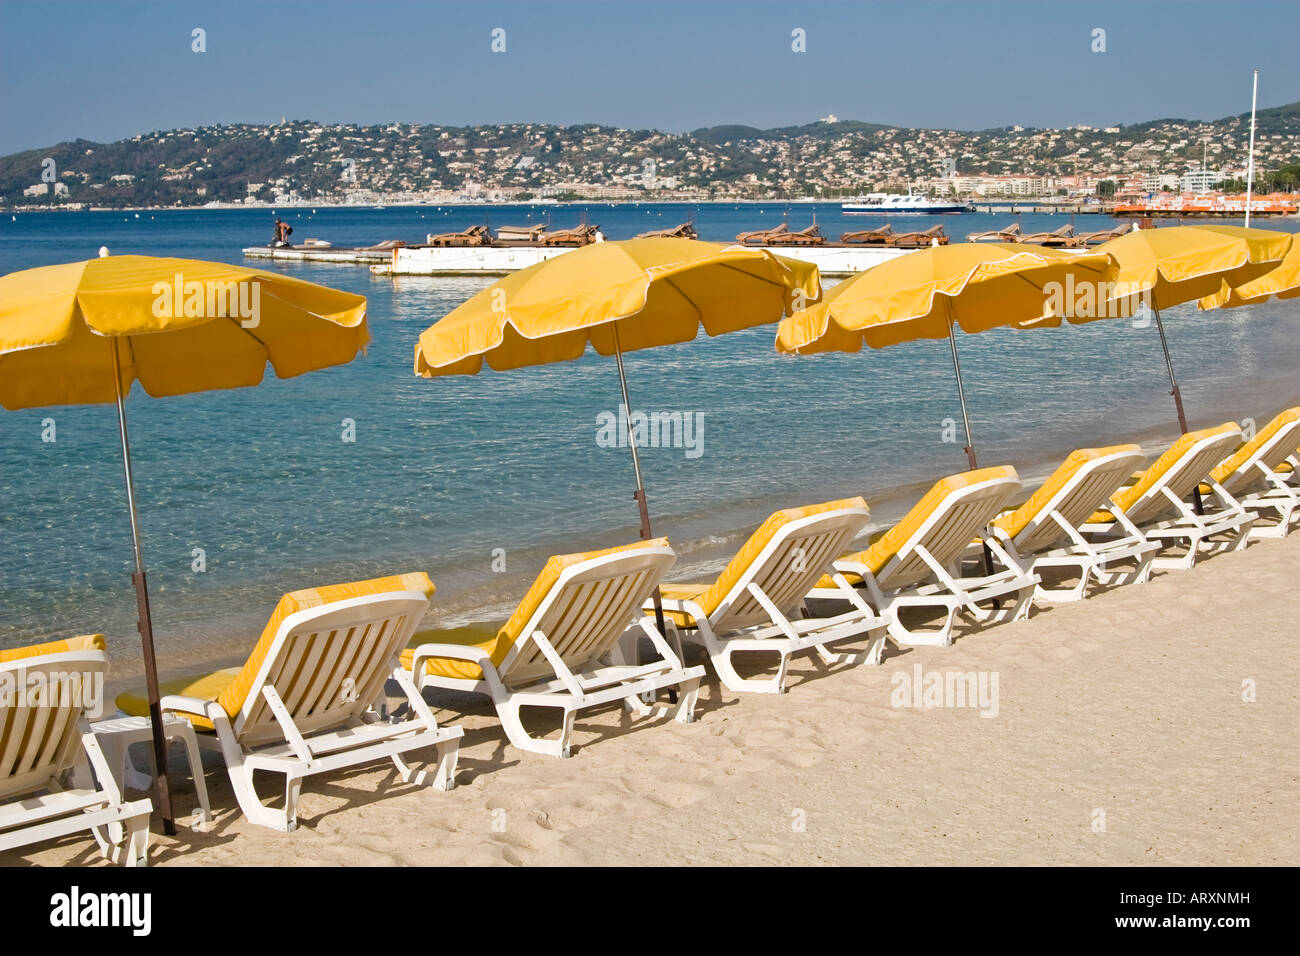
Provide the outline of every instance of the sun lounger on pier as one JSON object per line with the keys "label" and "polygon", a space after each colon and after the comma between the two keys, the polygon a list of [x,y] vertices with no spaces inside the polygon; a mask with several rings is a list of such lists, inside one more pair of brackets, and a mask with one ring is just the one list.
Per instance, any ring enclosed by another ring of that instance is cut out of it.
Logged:
{"label": "sun lounger on pier", "polygon": [[814,245],[820,245],[824,243],[825,239],[818,226],[814,224],[801,230],[792,231],[788,230],[771,235],[765,244],[776,246]]}
{"label": "sun lounger on pier", "polygon": [[923,248],[935,245],[947,245],[950,241],[942,225],[936,225],[926,230],[903,233],[894,237],[892,245],[898,248]]}
{"label": "sun lounger on pier", "polygon": [[882,246],[892,245],[894,238],[891,224],[887,223],[876,229],[862,230],[842,233],[839,240],[843,243]]}
{"label": "sun lounger on pier", "polygon": [[100,691],[108,666],[103,636],[92,635],[0,652],[0,685],[9,691],[0,695],[0,850],[7,850],[90,830],[106,858],[130,866],[145,865],[152,805],[148,799],[126,801],[86,717],[86,704]]}
{"label": "sun lounger on pier", "polygon": [[[1159,545],[1135,533],[1104,542],[1089,543],[1078,529],[1117,492],[1133,470],[1146,461],[1137,445],[1129,444],[1097,449],[1081,449],[1073,452],[1023,505],[994,519],[985,542],[1005,567],[1041,577],[1045,568],[1077,569],[1078,581],[1072,586],[1052,586],[1040,580],[1035,591],[1034,601],[1051,603],[1081,600],[1092,580],[1104,586],[1146,582]],[[982,542],[966,550],[971,561],[983,556]]]}
{"label": "sun lounger on pier", "polygon": [[691,222],[685,222],[675,227],[659,230],[650,231],[639,234],[634,238],[675,238],[698,239],[698,233]]}
{"label": "sun lounger on pier", "polygon": [[[664,538],[604,550],[556,556],[549,560],[509,620],[495,634],[478,643],[415,642],[402,658],[420,688],[439,687],[489,695],[511,743],[524,751],[568,757],[575,716],[578,710],[619,702],[641,716],[651,711],[637,696],[671,686],[680,689],[675,715],[682,723],[691,721],[704,667],[685,667],[678,647],[674,650],[640,609],[677,557]],[[533,738],[523,725],[520,712],[523,707],[555,708],[563,713],[559,739]],[[633,646],[640,635],[650,638],[658,658],[648,663],[626,662],[618,643],[630,632]]]}
{"label": "sun lounger on pier", "polygon": [[[1155,568],[1191,569],[1198,555],[1245,548],[1249,531],[1257,516],[1243,508],[1209,472],[1241,443],[1241,428],[1235,423],[1226,423],[1220,427],[1186,433],[1129,486],[1115,493],[1105,507],[1093,515],[1080,529],[1086,538],[1103,542],[1138,534],[1161,544],[1163,549],[1182,544],[1187,548],[1184,555],[1158,554],[1154,561]],[[1197,514],[1191,499],[1202,482],[1211,489],[1211,500],[1204,501],[1204,514]]]}
{"label": "sun lounger on pier", "polygon": [[[776,512],[763,522],[712,583],[693,584],[670,583],[662,586],[662,607],[674,633],[704,647],[719,678],[730,691],[782,692],[789,660],[796,653],[814,651],[825,665],[844,663],[879,663],[884,639],[883,622],[831,567],[831,561],[860,533],[870,516],[865,500],[853,498]],[[822,618],[805,615],[805,598],[824,573],[838,581],[829,585],[837,597],[849,605],[849,610]],[[737,655],[777,655],[777,672],[771,677],[742,677],[734,664]],[[836,653],[829,645],[866,640],[864,650]]]}
{"label": "sun lounger on pier", "polygon": [[487,245],[491,242],[491,235],[486,225],[474,225],[462,231],[437,234],[428,234],[427,239],[427,245],[433,246],[456,247],[471,247]]}
{"label": "sun lounger on pier", "polygon": [[[449,789],[453,784],[462,727],[440,727],[398,659],[428,608],[434,585],[423,572],[291,592],[282,597],[245,665],[196,678],[186,678],[163,685],[162,710],[187,718],[198,731],[200,747],[222,753],[239,805],[251,823],[286,832],[295,829],[297,804],[302,778],[391,758],[404,782]],[[285,775],[285,808],[279,811],[264,805],[254,789],[256,771]],[[382,717],[385,683],[391,679],[403,690],[410,710],[404,719],[391,721]],[[410,751],[437,747],[437,766],[433,772],[412,770],[400,756]],[[117,698],[118,707],[130,715],[148,714],[143,695],[127,694]]]}
{"label": "sun lounger on pier", "polygon": [[1129,232],[1133,227],[1129,224],[1125,224],[1109,230],[1102,230],[1081,234],[1077,238],[1082,245],[1093,245],[1103,243]]}
{"label": "sun lounger on pier", "polygon": [[[978,621],[1011,621],[1027,615],[1039,579],[1036,575],[1014,568],[984,574],[983,560],[971,575],[964,572],[960,563],[972,539],[986,534],[987,527],[1021,487],[1015,468],[1001,466],[962,473],[939,480],[899,523],[879,537],[867,550],[839,557],[833,567],[885,621],[891,638],[900,644],[944,646],[950,644],[955,615],[965,610]],[[912,627],[902,620],[902,611],[915,608],[940,610],[945,617],[937,629]],[[809,597],[830,600],[837,599],[836,581],[826,576]],[[992,609],[980,606],[992,602]]]}
{"label": "sun lounger on pier", "polygon": [[741,244],[750,245],[767,245],[777,238],[788,233],[789,229],[787,223],[782,223],[774,228],[741,233],[736,235],[736,241]]}
{"label": "sun lounger on pier", "polygon": [[553,231],[544,233],[541,237],[541,244],[547,246],[570,245],[585,245],[596,241],[596,237],[599,227],[595,225],[584,224],[570,229]]}
{"label": "sun lounger on pier", "polygon": [[1073,225],[1067,224],[1049,232],[1041,232],[1020,236],[1017,241],[1022,244],[1038,245],[1046,247],[1065,248],[1073,248],[1083,245],[1083,241],[1075,236]]}
{"label": "sun lounger on pier", "polygon": [[[1212,470],[1211,477],[1240,502],[1242,507],[1257,513],[1268,511],[1276,513],[1277,521],[1270,524],[1257,520],[1248,533],[1253,538],[1275,538],[1287,536],[1294,519],[1300,518],[1300,486],[1293,482],[1294,466],[1289,463],[1300,443],[1300,406],[1282,412],[1232,455]],[[1210,486],[1202,486],[1202,493],[1212,497],[1214,493]]]}
{"label": "sun lounger on pier", "polygon": [[1013,243],[1017,242],[1020,235],[1020,225],[1013,223],[1002,229],[968,234],[967,242],[994,242]]}
{"label": "sun lounger on pier", "polygon": [[526,226],[502,226],[497,228],[496,236],[499,241],[522,242],[539,242],[546,230],[545,224],[534,224]]}

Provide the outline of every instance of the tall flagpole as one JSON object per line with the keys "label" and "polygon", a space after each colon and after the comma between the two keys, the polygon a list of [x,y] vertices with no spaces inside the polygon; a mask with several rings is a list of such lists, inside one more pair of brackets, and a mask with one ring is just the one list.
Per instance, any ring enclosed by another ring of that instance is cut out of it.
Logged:
{"label": "tall flagpole", "polygon": [[138,610],[138,629],[141,635],[151,725],[160,813],[163,819],[164,831],[169,837],[176,834],[167,773],[167,758],[150,609],[135,497],[129,442],[121,381],[121,366],[116,339],[110,338],[109,343],[112,354],[113,373],[130,521],[134,547],[135,567],[132,579],[136,591]]}
{"label": "tall flagpole", "polygon": [[1256,111],[1258,80],[1258,70],[1253,70],[1252,102],[1246,192],[1245,226],[1250,227],[1251,207],[1251,201],[1253,189],[1254,165],[1254,147],[1256,128]]}

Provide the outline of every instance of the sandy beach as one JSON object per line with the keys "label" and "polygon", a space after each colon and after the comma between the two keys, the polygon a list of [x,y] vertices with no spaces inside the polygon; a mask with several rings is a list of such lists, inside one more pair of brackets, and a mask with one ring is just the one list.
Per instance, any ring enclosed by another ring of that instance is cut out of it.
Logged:
{"label": "sandy beach", "polygon": [[[457,788],[448,793],[402,785],[389,764],[312,780],[303,789],[297,832],[284,835],[247,824],[218,765],[209,763],[207,778],[217,819],[203,831],[163,837],[155,817],[151,865],[746,864],[1287,864],[1299,857],[1300,666],[1291,650],[1300,613],[1300,534],[1199,562],[1194,571],[1157,574],[1149,584],[1109,590],[1081,603],[1035,612],[1028,621],[982,629],[965,627],[952,648],[889,649],[882,666],[822,671],[807,657],[795,660],[786,695],[735,695],[708,677],[694,724],[679,725],[659,716],[632,724],[615,708],[580,715],[571,760],[523,754],[508,745],[490,706],[451,692],[428,692],[440,719],[465,726]],[[973,672],[998,689],[992,707],[897,707],[900,683],[920,672]],[[94,843],[84,836],[0,856],[0,864],[99,864]],[[187,779],[176,784],[179,814],[195,807]]]}

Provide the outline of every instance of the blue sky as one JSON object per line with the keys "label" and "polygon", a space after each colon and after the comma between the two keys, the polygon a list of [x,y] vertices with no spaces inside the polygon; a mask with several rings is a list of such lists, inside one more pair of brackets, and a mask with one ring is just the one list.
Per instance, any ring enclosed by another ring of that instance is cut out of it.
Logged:
{"label": "blue sky", "polygon": [[[1260,106],[1300,101],[1300,59],[1293,51],[1300,8],[1293,0],[1076,2],[1022,0],[803,2],[649,2],[557,0],[529,3],[420,0],[157,2],[110,0],[50,4],[0,0],[0,155],[78,137],[104,142],[152,130],[239,121],[266,122],[285,117],[334,122],[429,122],[461,125],[513,121],[604,124],[679,131],[729,122],[766,127],[803,123],[824,115],[901,125],[975,129],[1004,125],[1105,125],[1166,117],[1215,118],[1249,110],[1251,68],[1260,68]],[[191,30],[205,29],[207,52],[191,52]],[[506,53],[491,52],[491,30],[505,29]],[[806,53],[793,53],[791,31],[806,31]],[[1093,29],[1105,29],[1106,52],[1092,53]]]}

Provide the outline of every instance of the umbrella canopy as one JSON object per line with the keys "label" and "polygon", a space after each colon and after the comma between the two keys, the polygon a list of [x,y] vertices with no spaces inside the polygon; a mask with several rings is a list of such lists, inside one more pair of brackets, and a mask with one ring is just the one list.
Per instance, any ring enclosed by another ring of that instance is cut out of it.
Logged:
{"label": "umbrella canopy", "polygon": [[136,380],[154,397],[259,384],[269,361],[278,376],[287,377],[350,361],[368,342],[364,297],[257,270],[194,260],[137,256],[103,257],[94,260],[25,270],[0,277],[0,404],[9,409],[116,402],[135,559],[134,574],[161,810],[167,834],[175,833],[169,790],[148,590],[136,506],[124,398]]}
{"label": "umbrella canopy", "polygon": [[[1069,253],[1038,247],[1030,249],[1014,244],[961,243],[927,248],[886,261],[832,288],[821,302],[783,321],[777,331],[776,350],[792,354],[833,351],[858,352],[864,343],[876,349],[919,339],[948,338],[966,437],[965,451],[971,470],[978,466],[954,331],[959,326],[969,334],[1044,316],[1052,288],[1098,281],[1110,269],[1110,258],[1096,253]],[[985,565],[992,573],[992,555],[985,546]]]}
{"label": "umbrella canopy", "polygon": [[1200,309],[1209,309],[1220,307],[1236,307],[1260,303],[1272,296],[1282,299],[1300,298],[1300,247],[1294,240],[1286,254],[1278,264],[1263,275],[1234,287],[1225,281],[1221,283],[1219,291],[1212,295],[1204,297],[1197,303]]}
{"label": "umbrella canopy", "polygon": [[[415,373],[425,377],[478,373],[484,366],[504,370],[580,358],[590,344],[599,354],[615,356],[628,429],[628,443],[632,456],[643,539],[653,537],[623,361],[623,352],[693,340],[701,327],[711,336],[771,323],[821,297],[817,267],[757,249],[679,238],[656,237],[595,243],[519,271],[484,289],[426,330],[415,346]],[[658,628],[664,629],[658,588],[654,598]]]}
{"label": "umbrella canopy", "polygon": [[590,344],[599,354],[608,355],[693,340],[701,326],[710,337],[771,322],[820,297],[817,267],[756,249],[677,238],[647,238],[595,243],[516,272],[475,295],[424,332],[415,348],[415,372],[425,377],[476,373],[486,364],[495,371],[579,358]]}
{"label": "umbrella canopy", "polygon": [[[113,402],[137,380],[152,397],[254,385],[262,380],[268,360],[280,378],[350,361],[368,343],[364,297],[288,277],[233,265],[192,260],[138,256],[115,256],[32,269],[0,276],[0,404],[9,409]],[[115,355],[120,369],[116,380],[111,370]]]}
{"label": "umbrella canopy", "polygon": [[970,334],[1045,316],[1052,288],[1104,280],[1112,264],[1108,257],[1098,252],[1071,253],[1045,248],[997,243],[964,243],[928,248],[891,259],[835,286],[815,305],[781,322],[775,344],[781,353],[858,352],[865,343],[875,349],[923,338],[949,338],[954,324]]}
{"label": "umbrella canopy", "polygon": [[1094,251],[1111,256],[1115,265],[1106,297],[1114,307],[1045,316],[1033,325],[1059,326],[1063,319],[1079,324],[1111,317],[1132,315],[1140,302],[1145,302],[1154,312],[1218,293],[1224,284],[1234,288],[1261,277],[1278,267],[1292,245],[1290,233],[1222,225],[1168,227],[1133,231],[1099,245]]}
{"label": "umbrella canopy", "polygon": [[1102,308],[1051,314],[1026,326],[1059,326],[1064,318],[1076,325],[1104,318],[1133,316],[1141,304],[1149,306],[1156,320],[1181,433],[1187,433],[1188,425],[1160,310],[1220,293],[1225,284],[1230,289],[1256,280],[1278,267],[1292,246],[1292,236],[1288,233],[1223,225],[1169,227],[1131,232],[1097,246],[1096,252],[1108,254],[1116,262]]}

